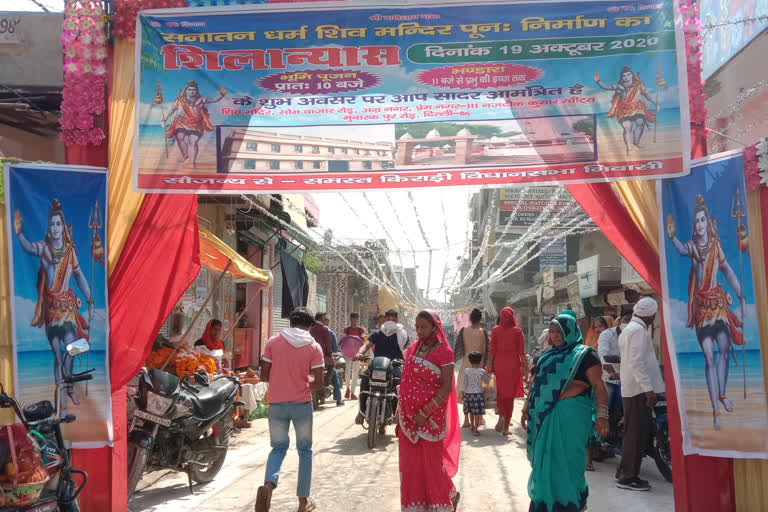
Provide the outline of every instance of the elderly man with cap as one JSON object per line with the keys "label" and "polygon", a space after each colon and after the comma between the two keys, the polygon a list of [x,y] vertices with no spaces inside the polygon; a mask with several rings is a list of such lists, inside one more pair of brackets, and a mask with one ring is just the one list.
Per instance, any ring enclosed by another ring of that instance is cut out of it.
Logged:
{"label": "elderly man with cap", "polygon": [[657,393],[663,393],[665,389],[651,334],[651,327],[658,309],[656,301],[649,297],[644,297],[634,306],[633,317],[619,337],[619,346],[621,357],[621,389],[624,411],[624,432],[622,457],[617,473],[617,487],[630,490],[645,491],[650,489],[649,482],[639,479],[639,473],[647,442],[651,417],[651,408],[655,405]]}

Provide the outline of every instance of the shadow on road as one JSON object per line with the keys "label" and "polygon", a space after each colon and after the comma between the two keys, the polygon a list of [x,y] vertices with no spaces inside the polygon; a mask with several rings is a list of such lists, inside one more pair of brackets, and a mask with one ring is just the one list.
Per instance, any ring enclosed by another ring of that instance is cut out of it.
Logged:
{"label": "shadow on road", "polygon": [[345,437],[337,439],[334,445],[320,450],[315,450],[314,453],[330,453],[345,456],[357,456],[373,452],[384,452],[394,443],[396,439],[393,434],[388,433],[383,436],[377,435],[376,444],[373,450],[368,449],[367,444],[367,431],[362,431],[359,435],[351,437]]}

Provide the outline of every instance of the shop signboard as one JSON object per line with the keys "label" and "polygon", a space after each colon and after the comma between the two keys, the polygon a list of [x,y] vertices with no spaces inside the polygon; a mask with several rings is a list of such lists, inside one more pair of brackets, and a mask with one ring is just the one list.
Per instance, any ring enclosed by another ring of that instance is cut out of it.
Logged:
{"label": "shop signboard", "polygon": [[567,251],[565,238],[554,239],[550,237],[542,237],[539,246],[543,248],[539,258],[539,262],[541,270],[551,269],[556,273],[565,273],[567,270]]}
{"label": "shop signboard", "polygon": [[553,267],[543,271],[543,287],[542,298],[545,300],[550,300],[555,297],[556,292],[554,284],[554,272]]}
{"label": "shop signboard", "polygon": [[644,283],[645,281],[635,269],[631,266],[627,260],[622,257],[621,260],[621,284],[627,284]]}
{"label": "shop signboard", "polygon": [[690,176],[657,183],[657,198],[660,215],[659,236],[664,325],[681,417],[684,453],[733,458],[768,458],[768,414],[758,318],[766,312],[757,310],[755,288],[766,284],[754,281],[753,265],[764,265],[763,261],[753,262],[750,253],[750,238],[759,228],[748,224],[742,150],[718,154],[695,161]]}
{"label": "shop signboard", "polygon": [[357,2],[299,3],[144,11],[139,15],[136,48],[136,95],[134,159],[134,189],[146,192],[241,193],[423,187],[570,183],[668,177],[687,173],[690,136],[684,47],[678,1],[666,0],[645,4],[625,0],[568,2],[427,0],[416,3]]}
{"label": "shop signboard", "polygon": [[[54,401],[56,383],[76,373],[91,371],[94,379],[69,386],[63,385],[59,397],[60,415],[74,414],[78,419],[72,424],[61,424],[66,438],[79,448],[97,448],[112,444],[111,392],[109,375],[109,318],[106,263],[107,259],[107,170],[102,168],[45,164],[14,164],[5,167],[5,200],[8,240],[11,318],[14,361],[14,394],[21,404],[30,404],[43,400]],[[66,350],[67,345],[80,339],[87,341],[88,351],[73,358]]]}
{"label": "shop signboard", "polygon": [[704,26],[703,35],[703,46],[702,75],[705,79],[710,76],[768,26],[768,2],[764,1],[742,0],[699,0],[698,3],[701,22]]}
{"label": "shop signboard", "polygon": [[580,293],[580,281],[577,276],[569,279],[567,286],[567,290],[570,306],[571,308],[576,314],[577,319],[582,318],[586,315],[582,299]]}
{"label": "shop signboard", "polygon": [[502,228],[508,225],[515,226],[531,226],[545,211],[555,214],[572,205],[572,200],[565,193],[561,199],[557,195],[559,188],[554,186],[532,186],[528,187],[503,188],[499,190],[499,210],[497,226]]}
{"label": "shop signboard", "polygon": [[598,295],[599,265],[599,254],[588,258],[582,259],[577,261],[577,273],[579,285],[580,298],[589,298]]}

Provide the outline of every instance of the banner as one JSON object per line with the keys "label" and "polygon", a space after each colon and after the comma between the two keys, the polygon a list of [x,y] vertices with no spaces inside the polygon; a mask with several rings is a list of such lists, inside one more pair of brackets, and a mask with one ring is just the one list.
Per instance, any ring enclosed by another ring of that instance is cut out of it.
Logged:
{"label": "banner", "polygon": [[642,4],[626,1],[522,2],[449,2],[356,6],[353,2],[301,3],[146,11],[138,17],[136,56],[136,118],[133,166],[135,189],[148,192],[234,193],[583,182],[667,177],[687,173],[690,135],[684,50],[680,17],[675,0]]}
{"label": "banner", "polygon": [[571,198],[556,199],[558,187],[552,186],[537,186],[535,187],[520,187],[500,189],[499,213],[497,226],[502,227],[509,225],[514,226],[531,226],[546,210],[556,214],[572,204]]}
{"label": "banner", "polygon": [[747,223],[742,152],[738,150],[694,161],[690,176],[658,182],[657,193],[660,214],[660,249],[665,327],[681,416],[684,453],[725,457],[764,458],[768,455],[768,416],[749,245],[750,228]]}
{"label": "banner", "polygon": [[[48,164],[18,164],[6,167],[5,182],[11,293],[11,302],[16,398],[25,405],[44,400],[54,401],[56,385],[72,374],[93,371],[93,380],[59,387],[60,414],[74,414],[76,422],[62,425],[66,436],[77,448],[98,448],[112,443],[112,421],[108,358],[108,340],[109,336],[106,263],[107,173],[106,169]],[[66,346],[78,340],[86,340],[87,351],[72,358]]]}
{"label": "banner", "polygon": [[538,258],[541,271],[549,269],[557,273],[563,273],[567,272],[567,247],[565,238],[554,239],[550,237],[542,237],[540,244],[544,248]]}

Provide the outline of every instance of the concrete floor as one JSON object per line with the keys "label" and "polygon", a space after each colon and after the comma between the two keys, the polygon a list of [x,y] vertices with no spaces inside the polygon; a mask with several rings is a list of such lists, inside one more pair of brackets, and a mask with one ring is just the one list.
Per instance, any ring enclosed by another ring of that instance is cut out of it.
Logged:
{"label": "concrete floor", "polygon": [[[320,511],[394,512],[399,510],[399,483],[397,443],[392,426],[373,452],[366,448],[365,430],[353,423],[356,407],[348,401],[345,407],[326,406],[314,416],[314,463],[312,493]],[[146,475],[138,487],[139,491],[129,505],[131,512],[166,512],[246,512],[253,511],[257,488],[263,480],[269,445],[266,419],[253,421],[253,427],[236,434],[224,467],[215,480],[206,486],[195,486],[195,495],[190,495],[185,474],[159,471]],[[462,496],[460,512],[526,512],[529,504],[526,488],[530,469],[525,453],[524,433],[516,417],[513,436],[504,438],[491,429],[497,418],[492,413],[486,417],[489,426],[478,438],[464,430],[460,469],[454,481]],[[596,472],[587,474],[590,485],[589,511],[653,512],[674,510],[672,486],[663,480],[650,459],[646,458],[641,476],[651,482],[653,489],[649,492],[622,491],[616,488],[613,478],[617,459],[596,464]],[[283,465],[280,484],[273,498],[272,511],[277,512],[292,512],[298,507],[295,495],[298,459],[293,445]],[[523,404],[517,403],[516,412]]]}

